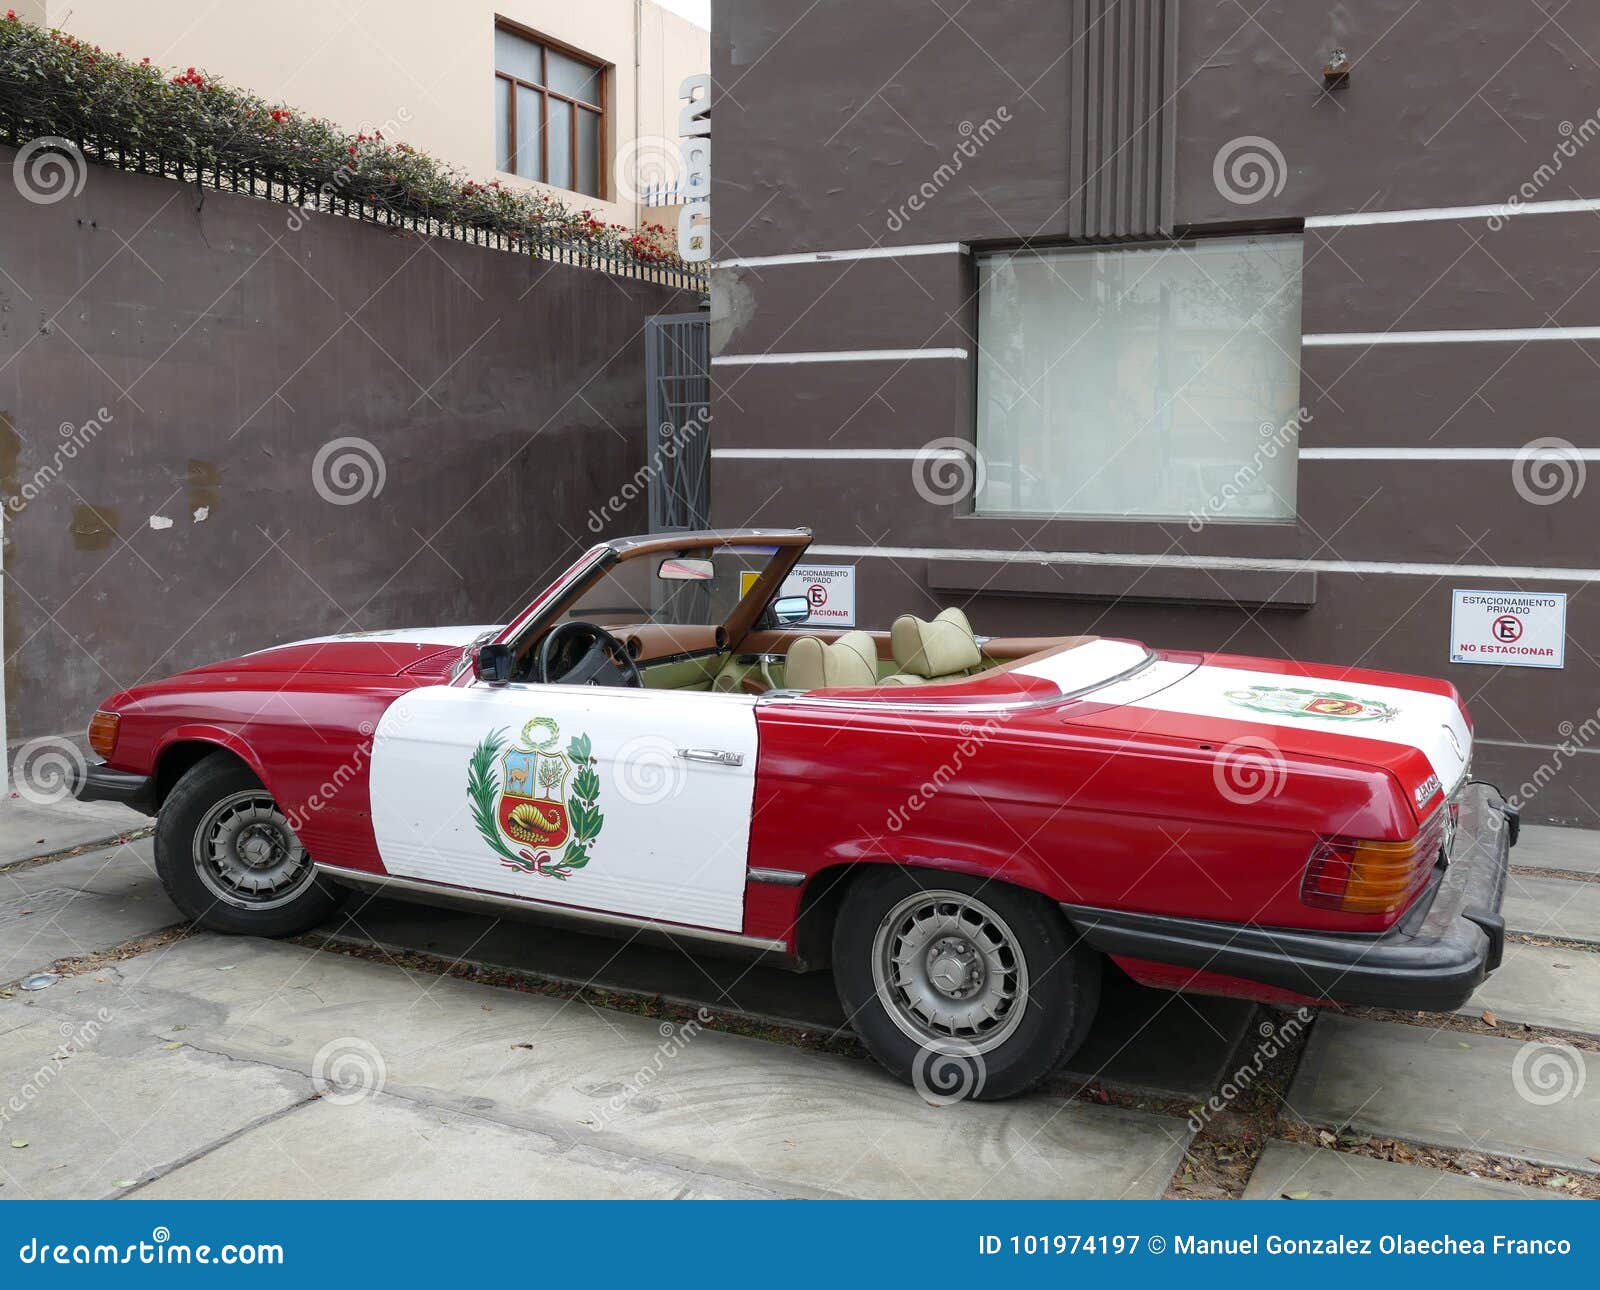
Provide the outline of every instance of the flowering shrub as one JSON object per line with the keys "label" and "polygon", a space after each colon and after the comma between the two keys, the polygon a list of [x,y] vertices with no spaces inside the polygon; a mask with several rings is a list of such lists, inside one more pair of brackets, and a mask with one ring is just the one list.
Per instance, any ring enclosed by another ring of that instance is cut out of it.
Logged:
{"label": "flowering shrub", "polygon": [[311,192],[324,191],[391,210],[394,214],[485,230],[520,244],[575,242],[600,254],[652,264],[681,265],[665,227],[650,224],[638,230],[597,220],[590,211],[575,212],[546,191],[475,181],[406,144],[386,142],[381,133],[349,135],[331,123],[232,87],[193,67],[171,76],[145,58],[135,62],[58,31],[46,31],[18,19],[12,9],[0,23],[0,116],[34,136],[54,135],[77,141],[100,140],[193,166],[270,170]]}

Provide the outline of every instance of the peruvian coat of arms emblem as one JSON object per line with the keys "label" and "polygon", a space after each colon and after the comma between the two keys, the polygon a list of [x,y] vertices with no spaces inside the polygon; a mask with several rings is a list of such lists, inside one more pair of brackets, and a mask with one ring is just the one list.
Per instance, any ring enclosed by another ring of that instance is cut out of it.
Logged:
{"label": "peruvian coat of arms emblem", "polygon": [[588,735],[577,735],[562,749],[558,724],[548,717],[534,717],[523,726],[519,743],[509,744],[504,730],[489,733],[476,747],[468,763],[468,793],[477,830],[505,867],[562,880],[586,865],[605,818],[598,805],[600,784]]}
{"label": "peruvian coat of arms emblem", "polygon": [[1392,721],[1400,711],[1398,707],[1377,700],[1330,690],[1262,685],[1255,685],[1246,689],[1226,691],[1226,698],[1237,706],[1274,715],[1309,719],[1328,718],[1345,721]]}

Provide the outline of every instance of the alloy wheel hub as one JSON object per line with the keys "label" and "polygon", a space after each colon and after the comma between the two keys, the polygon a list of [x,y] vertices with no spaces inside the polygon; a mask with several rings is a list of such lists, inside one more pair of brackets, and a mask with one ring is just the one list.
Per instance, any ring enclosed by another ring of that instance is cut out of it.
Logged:
{"label": "alloy wheel hub", "polygon": [[194,863],[199,876],[210,891],[225,903],[241,908],[260,909],[275,908],[292,900],[314,880],[314,867],[285,816],[266,792],[258,789],[234,793],[215,804],[206,814],[194,836]]}

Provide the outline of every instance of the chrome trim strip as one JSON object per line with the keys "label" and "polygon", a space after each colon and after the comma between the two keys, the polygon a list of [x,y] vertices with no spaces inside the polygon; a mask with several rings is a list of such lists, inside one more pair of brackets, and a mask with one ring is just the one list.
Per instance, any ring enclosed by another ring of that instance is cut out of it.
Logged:
{"label": "chrome trim strip", "polygon": [[747,879],[751,882],[790,887],[801,886],[806,882],[806,876],[803,872],[772,868],[751,867],[747,869]]}
{"label": "chrome trim strip", "polygon": [[771,954],[788,955],[787,942],[642,918],[534,901],[444,884],[369,873],[315,863],[316,872],[331,880],[382,894],[389,891],[414,895],[434,895],[451,900],[480,904],[497,909],[509,909],[602,926],[657,933],[677,938],[697,940]]}

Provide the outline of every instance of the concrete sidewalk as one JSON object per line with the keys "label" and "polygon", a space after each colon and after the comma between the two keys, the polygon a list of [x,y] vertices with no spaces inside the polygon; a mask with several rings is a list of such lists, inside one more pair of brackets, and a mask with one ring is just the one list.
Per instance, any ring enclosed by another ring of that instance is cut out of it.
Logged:
{"label": "concrete sidewalk", "polygon": [[[1091,1042],[1074,1065],[1112,1089],[1168,1093],[1171,1114],[1063,1097],[1076,1083],[1010,1103],[933,1106],[865,1061],[705,1028],[691,1018],[698,1003],[825,1031],[840,1023],[827,981],[373,900],[339,934],[367,955],[201,933],[173,942],[178,915],[159,888],[147,837],[76,851],[87,841],[149,824],[142,816],[0,806],[0,932],[0,983],[72,959],[70,974],[39,991],[0,990],[0,1107],[0,1145],[0,1196],[1149,1197],[1164,1195],[1191,1139],[1184,1117],[1251,1059],[1256,1014],[1248,1006],[1165,995],[1113,980]],[[1273,1137],[1255,1165],[1247,1196],[1561,1196],[1560,1177],[1600,1171],[1600,1013],[1596,1013],[1600,931],[1589,937],[1585,900],[1600,889],[1600,835],[1529,828],[1515,858],[1513,921],[1546,941],[1512,940],[1505,963],[1458,1018],[1318,1018]],[[678,997],[680,1023],[418,971],[407,951],[599,985],[628,994]],[[1363,1143],[1392,1139],[1416,1144],[1416,1161],[1378,1158]],[[1307,1145],[1307,1125],[1335,1145]],[[1550,943],[1552,925],[1580,934]]]}

